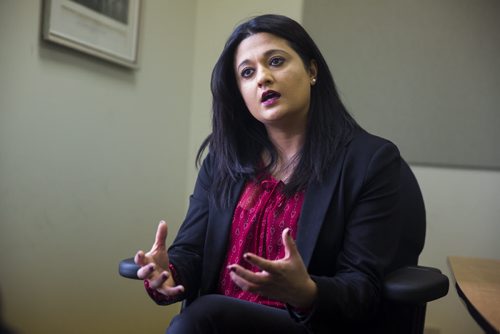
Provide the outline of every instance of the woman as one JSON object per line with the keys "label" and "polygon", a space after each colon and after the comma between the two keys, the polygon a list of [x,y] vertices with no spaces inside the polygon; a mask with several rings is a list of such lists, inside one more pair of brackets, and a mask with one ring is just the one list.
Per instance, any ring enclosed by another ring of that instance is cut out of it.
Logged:
{"label": "woman", "polygon": [[317,333],[366,331],[374,326],[381,298],[381,286],[384,273],[392,267],[400,235],[400,228],[396,218],[401,157],[393,143],[366,133],[350,116],[340,100],[327,64],[313,41],[299,24],[284,16],[263,14],[238,26],[229,38],[213,71],[211,86],[213,97],[212,133],[199,149],[198,162],[206,147],[210,150],[201,167],[186,217],[172,246],[166,252],[167,225],[161,221],[151,252],[137,252],[135,260],[141,267],[138,272],[152,298],[160,305],[187,299],[187,306],[171,323],[168,333]]}

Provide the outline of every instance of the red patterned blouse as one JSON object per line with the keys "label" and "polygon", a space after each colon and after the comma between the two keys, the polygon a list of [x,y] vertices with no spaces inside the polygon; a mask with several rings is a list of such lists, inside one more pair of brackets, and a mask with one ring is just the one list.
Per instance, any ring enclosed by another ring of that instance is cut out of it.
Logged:
{"label": "red patterned blouse", "polygon": [[292,237],[296,239],[297,224],[304,198],[304,191],[299,192],[288,199],[282,192],[284,186],[283,182],[275,180],[271,175],[261,181],[249,180],[245,186],[234,213],[230,237],[225,261],[221,271],[218,289],[220,294],[275,307],[284,308],[284,303],[272,300],[257,294],[241,290],[238,286],[234,284],[229,275],[229,271],[226,267],[231,264],[238,264],[255,272],[260,271],[259,268],[251,265],[242,258],[245,253],[250,252],[267,259],[276,260],[284,257],[284,247],[282,241],[282,233],[285,228],[290,228]]}

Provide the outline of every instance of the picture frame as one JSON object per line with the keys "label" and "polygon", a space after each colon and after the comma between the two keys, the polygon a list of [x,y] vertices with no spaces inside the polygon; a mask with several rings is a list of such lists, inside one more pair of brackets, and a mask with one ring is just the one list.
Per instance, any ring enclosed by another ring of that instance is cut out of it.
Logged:
{"label": "picture frame", "polygon": [[138,46],[141,0],[44,0],[43,39],[60,44],[103,59],[134,69],[138,69]]}

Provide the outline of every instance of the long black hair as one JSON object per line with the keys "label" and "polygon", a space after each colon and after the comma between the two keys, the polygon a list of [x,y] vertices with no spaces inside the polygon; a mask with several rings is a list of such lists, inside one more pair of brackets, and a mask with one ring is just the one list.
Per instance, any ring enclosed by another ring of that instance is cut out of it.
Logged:
{"label": "long black hair", "polygon": [[284,189],[285,194],[290,195],[307,187],[310,182],[321,182],[333,161],[340,146],[359,126],[347,111],[340,99],[327,63],[313,40],[300,24],[286,16],[269,14],[255,17],[237,26],[229,38],[213,70],[211,78],[212,104],[212,132],[201,145],[196,160],[199,165],[207,145],[212,155],[214,172],[211,195],[217,204],[227,207],[232,186],[236,179],[254,177],[262,171],[261,159],[263,150],[271,155],[271,163],[263,168],[270,171],[277,162],[277,152],[268,137],[265,127],[249,113],[238,87],[234,67],[235,50],[244,39],[256,33],[267,32],[286,40],[290,46],[300,57],[307,69],[313,60],[317,66],[316,84],[311,87],[310,109],[308,113],[304,146],[299,153],[298,162],[292,175]]}

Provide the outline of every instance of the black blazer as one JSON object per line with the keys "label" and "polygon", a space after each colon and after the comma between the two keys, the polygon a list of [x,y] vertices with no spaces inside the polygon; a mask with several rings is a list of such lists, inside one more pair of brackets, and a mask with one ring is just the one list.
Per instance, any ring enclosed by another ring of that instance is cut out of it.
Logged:
{"label": "black blazer", "polygon": [[[394,269],[402,229],[399,217],[399,197],[401,158],[395,144],[360,130],[349,142],[344,144],[325,179],[320,183],[313,183],[307,187],[298,227],[296,243],[308,271],[318,287],[318,298],[314,311],[304,322],[316,332],[330,332],[332,328],[357,326],[370,323],[376,315],[381,299],[383,277],[390,270]],[[185,286],[188,301],[205,294],[216,293],[219,275],[224,261],[233,212],[245,181],[241,179],[236,182],[231,195],[231,208],[223,210],[219,209],[208,200],[214,168],[210,153],[202,164],[185,219],[174,242],[168,251],[170,259]]]}

